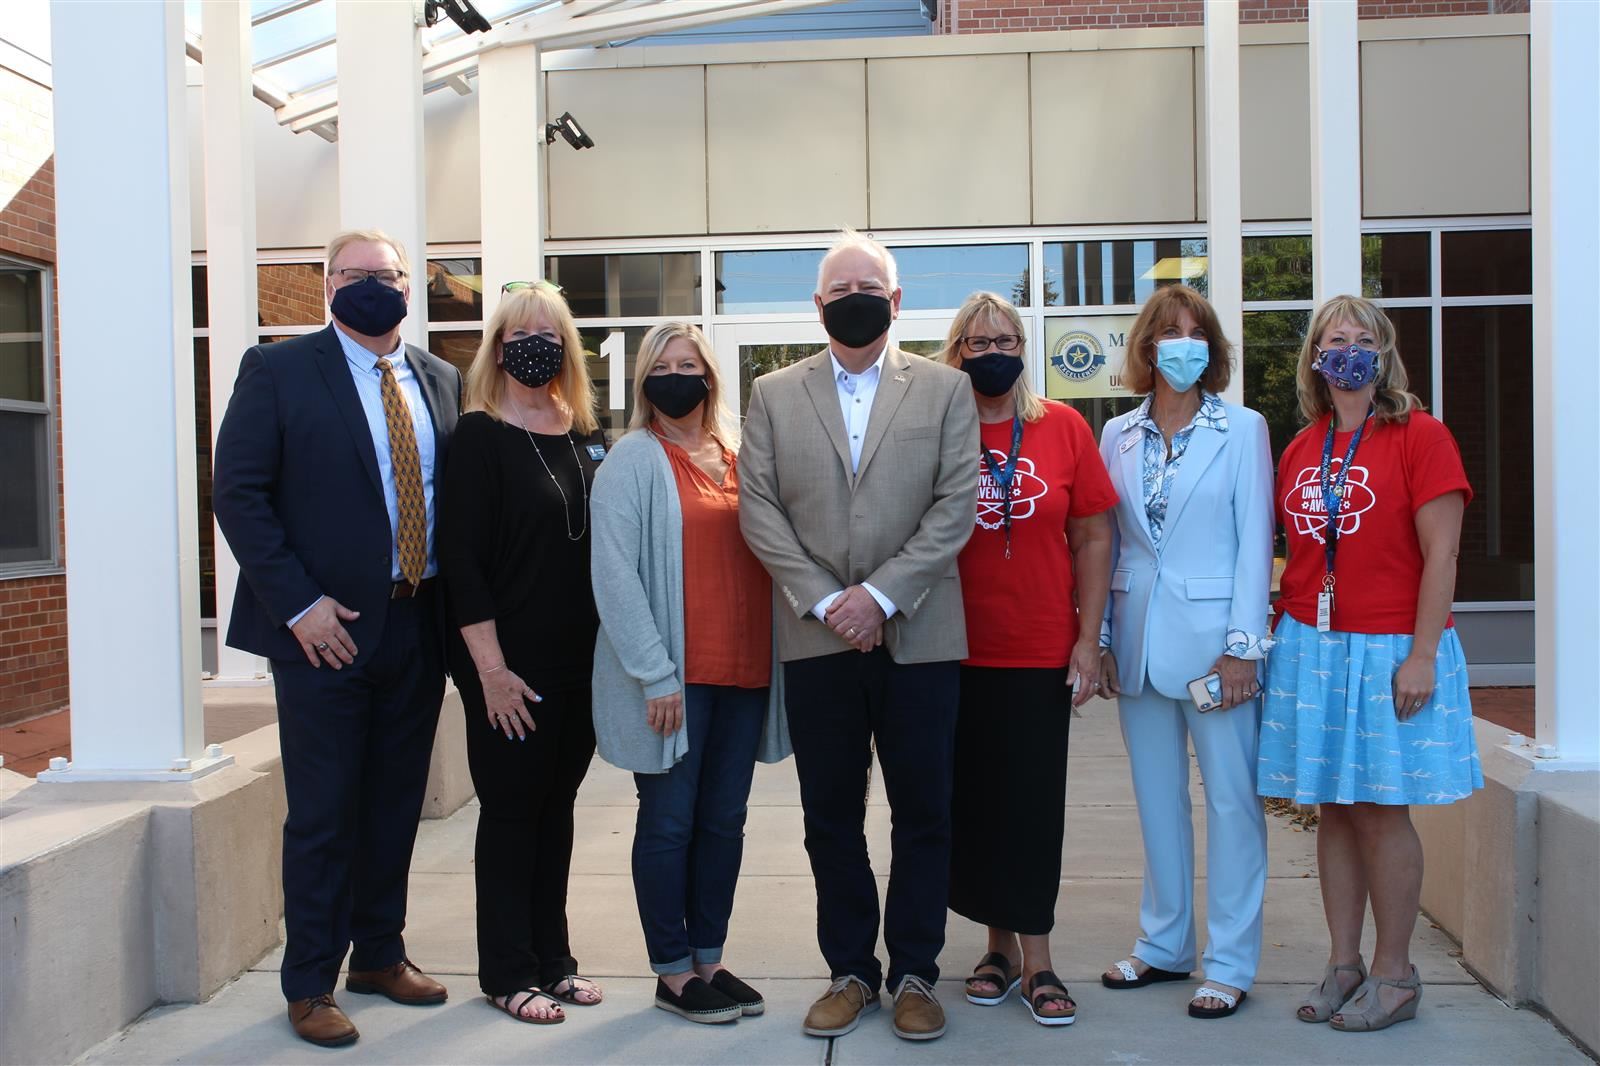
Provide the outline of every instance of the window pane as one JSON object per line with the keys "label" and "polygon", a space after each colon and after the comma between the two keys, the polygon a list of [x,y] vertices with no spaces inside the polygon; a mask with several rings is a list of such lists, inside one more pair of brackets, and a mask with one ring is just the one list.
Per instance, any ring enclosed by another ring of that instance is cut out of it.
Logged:
{"label": "window pane", "polygon": [[567,302],[576,318],[639,317],[699,317],[699,256],[697,252],[625,255],[571,255],[546,257],[547,278],[562,287]]}
{"label": "window pane", "polygon": [[817,343],[797,344],[740,344],[739,353],[740,379],[740,399],[738,411],[741,415],[748,410],[752,383],[758,377],[791,364],[818,352]]}
{"label": "window pane", "polygon": [[191,267],[192,324],[194,328],[205,328],[209,326],[208,309],[207,267],[198,265]]}
{"label": "window pane", "polygon": [[210,412],[210,359],[208,338],[193,338],[193,360],[196,422],[195,426],[197,506],[198,515],[200,613],[203,618],[216,618],[215,532],[212,499],[213,463]]}
{"label": "window pane", "polygon": [[434,331],[429,334],[428,351],[455,366],[465,375],[481,341],[482,332],[477,330],[470,331]]}
{"label": "window pane", "polygon": [[1392,233],[1369,235],[1362,237],[1363,295],[1369,298],[1424,297],[1431,295],[1431,244],[1429,232],[1416,233]]}
{"label": "window pane", "polygon": [[800,249],[795,250],[743,251],[718,252],[715,258],[716,282],[716,308],[718,314],[749,314],[812,311],[818,270],[825,249]]}
{"label": "window pane", "polygon": [[1247,301],[1288,300],[1305,300],[1313,298],[1312,237],[1308,236],[1246,237],[1242,243],[1243,265],[1243,299]]}
{"label": "window pane", "polygon": [[1260,412],[1267,422],[1274,464],[1286,446],[1303,425],[1299,412],[1296,384],[1297,362],[1305,333],[1309,326],[1310,311],[1257,311],[1244,313],[1244,338],[1242,356],[1244,371],[1244,405]]}
{"label": "window pane", "polygon": [[1431,410],[1433,405],[1432,358],[1432,322],[1431,309],[1424,307],[1409,308],[1384,308],[1396,330],[1398,351],[1408,377],[1408,389],[1420,399],[1425,407]]}
{"label": "window pane", "polygon": [[1445,232],[1441,233],[1442,291],[1444,296],[1511,295],[1528,295],[1532,293],[1531,272],[1531,231],[1527,230]]}
{"label": "window pane", "polygon": [[45,360],[43,340],[43,274],[40,270],[23,267],[0,267],[0,398],[43,403],[45,396]]}
{"label": "window pane", "polygon": [[323,271],[322,263],[293,263],[289,264],[261,264],[257,269],[259,325],[264,327],[320,325],[326,322]]}
{"label": "window pane", "polygon": [[1443,311],[1444,411],[1447,424],[1456,437],[1475,496],[1465,513],[1458,566],[1456,600],[1530,600],[1534,598],[1532,409],[1532,309],[1527,306],[1448,308]]}
{"label": "window pane", "polygon": [[901,310],[958,308],[974,291],[995,292],[1020,307],[1028,304],[1028,246],[1012,245],[912,247],[890,249],[896,260],[900,286],[903,291]]}
{"label": "window pane", "polygon": [[1045,274],[1042,295],[1046,306],[1141,305],[1158,287],[1183,282],[1207,293],[1205,238],[1165,238],[1160,240],[1046,243],[1044,247]]}
{"label": "window pane", "polygon": [[[591,328],[580,329],[584,349],[589,354],[588,363],[596,398],[596,413],[609,438],[614,441],[622,435],[632,414],[633,365],[641,342],[650,327],[636,326],[631,327]],[[621,376],[623,409],[613,411],[610,406],[610,381],[614,367]]]}
{"label": "window pane", "polygon": [[1143,403],[1143,396],[1122,396],[1116,397],[1079,398],[1064,401],[1077,410],[1087,421],[1096,440],[1100,438],[1106,422],[1119,415],[1135,409]]}
{"label": "window pane", "polygon": [[429,322],[466,321],[481,321],[483,317],[482,276],[481,260],[476,258],[429,260],[427,264],[427,292]]}
{"label": "window pane", "polygon": [[51,555],[48,452],[46,438],[48,415],[0,410],[0,455],[6,458],[0,465],[0,565],[48,561]]}

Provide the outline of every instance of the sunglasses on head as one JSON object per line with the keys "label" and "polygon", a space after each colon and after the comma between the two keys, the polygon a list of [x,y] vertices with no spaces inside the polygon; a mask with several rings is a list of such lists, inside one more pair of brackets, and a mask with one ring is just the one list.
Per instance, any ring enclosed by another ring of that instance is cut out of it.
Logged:
{"label": "sunglasses on head", "polygon": [[540,279],[532,281],[511,281],[502,285],[501,293],[505,294],[526,289],[539,288],[544,288],[559,294],[563,293],[561,286],[544,279]]}

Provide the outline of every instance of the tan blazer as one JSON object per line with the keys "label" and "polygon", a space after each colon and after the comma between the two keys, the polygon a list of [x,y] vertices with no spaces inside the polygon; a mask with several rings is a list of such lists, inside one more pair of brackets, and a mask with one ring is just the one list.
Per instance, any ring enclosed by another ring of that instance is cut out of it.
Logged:
{"label": "tan blazer", "polygon": [[848,442],[828,350],[755,380],[739,459],[741,528],[747,542],[774,579],[779,658],[789,661],[836,653],[851,648],[810,612],[826,595],[867,581],[897,605],[883,632],[886,647],[897,663],[960,660],[968,653],[956,557],[973,531],[979,456],[978,420],[967,374],[892,347],[887,350],[856,473],[852,477]]}

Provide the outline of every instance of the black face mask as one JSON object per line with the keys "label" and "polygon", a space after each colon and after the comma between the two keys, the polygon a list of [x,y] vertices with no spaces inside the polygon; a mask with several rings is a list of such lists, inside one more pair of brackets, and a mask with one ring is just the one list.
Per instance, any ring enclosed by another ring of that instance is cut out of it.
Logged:
{"label": "black face mask", "polygon": [[1021,357],[1000,353],[989,353],[984,355],[962,359],[961,367],[972,379],[973,387],[982,395],[993,398],[1003,396],[1011,390],[1023,370],[1023,361]]}
{"label": "black face mask", "polygon": [[404,293],[371,277],[360,282],[343,286],[335,291],[330,307],[335,318],[355,332],[370,337],[381,337],[398,325],[407,316],[407,305]]}
{"label": "black face mask", "polygon": [[824,304],[822,308],[823,323],[829,336],[848,348],[863,348],[873,343],[887,331],[891,322],[891,304],[888,298],[863,292],[855,292]]}
{"label": "black face mask", "polygon": [[540,388],[554,379],[561,369],[564,357],[563,345],[536,335],[502,343],[503,368],[514,380],[530,388]]}
{"label": "black face mask", "polygon": [[679,419],[689,414],[707,398],[709,391],[706,375],[678,373],[653,374],[646,377],[642,387],[645,398],[662,414],[673,419]]}

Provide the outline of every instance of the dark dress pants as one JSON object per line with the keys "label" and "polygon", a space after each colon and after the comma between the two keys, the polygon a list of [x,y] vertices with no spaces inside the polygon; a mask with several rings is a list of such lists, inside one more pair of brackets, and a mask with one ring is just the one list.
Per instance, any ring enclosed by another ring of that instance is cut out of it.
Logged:
{"label": "dark dress pants", "polygon": [[403,959],[408,875],[442,698],[444,675],[433,590],[414,598],[390,601],[378,646],[360,666],[312,668],[306,660],[272,660],[288,814],[284,827],[283,878],[286,943],[280,983],[290,1002],[333,991],[347,949],[352,970],[382,969]]}
{"label": "dark dress pants", "polygon": [[892,859],[882,927],[889,957],[887,986],[892,993],[908,973],[933,983],[938,977],[937,959],[944,943],[949,874],[953,750],[960,672],[956,661],[897,665],[882,646],[868,653],[852,651],[785,663],[786,704],[804,811],[805,841],[818,893],[818,942],[833,978],[852,974],[876,990],[884,980],[876,950],[880,914],[876,881],[869,861],[864,828],[868,771],[875,746],[892,815]]}

